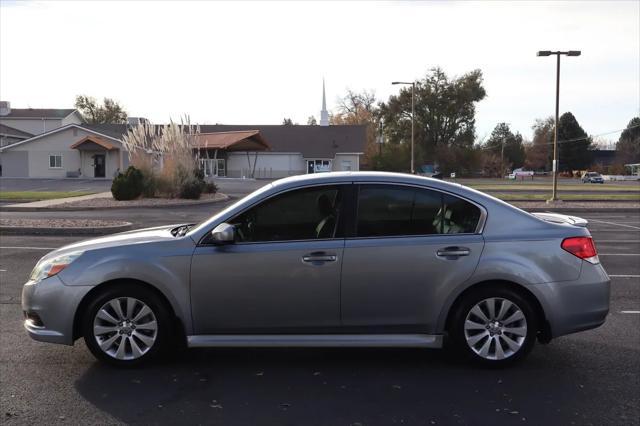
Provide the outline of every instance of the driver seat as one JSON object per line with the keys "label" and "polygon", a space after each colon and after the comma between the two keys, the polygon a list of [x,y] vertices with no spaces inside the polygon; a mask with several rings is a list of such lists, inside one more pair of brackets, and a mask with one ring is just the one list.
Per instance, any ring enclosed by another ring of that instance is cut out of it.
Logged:
{"label": "driver seat", "polygon": [[328,238],[332,238],[333,236],[336,223],[334,208],[328,194],[321,194],[317,200],[317,209],[319,214],[322,218],[315,229],[316,239]]}

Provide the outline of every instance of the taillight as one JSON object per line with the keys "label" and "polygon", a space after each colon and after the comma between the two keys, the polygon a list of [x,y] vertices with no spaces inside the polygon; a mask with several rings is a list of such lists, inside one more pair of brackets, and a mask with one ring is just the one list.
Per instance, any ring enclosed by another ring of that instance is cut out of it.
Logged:
{"label": "taillight", "polygon": [[599,260],[595,246],[591,237],[571,237],[563,240],[561,244],[562,249],[580,258],[593,264],[599,263]]}

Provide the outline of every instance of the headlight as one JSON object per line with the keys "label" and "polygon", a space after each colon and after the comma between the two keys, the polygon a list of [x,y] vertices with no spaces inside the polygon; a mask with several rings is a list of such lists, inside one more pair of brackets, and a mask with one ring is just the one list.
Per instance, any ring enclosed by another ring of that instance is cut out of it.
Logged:
{"label": "headlight", "polygon": [[30,281],[37,282],[57,274],[63,270],[82,254],[83,254],[83,251],[77,251],[50,258],[43,261],[39,261],[33,270],[30,276]]}

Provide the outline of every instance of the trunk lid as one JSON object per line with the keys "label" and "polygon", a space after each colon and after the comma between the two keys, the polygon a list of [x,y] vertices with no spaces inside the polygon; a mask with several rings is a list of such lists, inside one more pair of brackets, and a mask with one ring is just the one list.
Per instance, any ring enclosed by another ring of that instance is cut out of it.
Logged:
{"label": "trunk lid", "polygon": [[588,223],[586,219],[574,216],[567,215],[556,213],[543,212],[545,213],[530,213],[537,218],[547,222],[559,224],[567,224],[575,226],[583,227],[587,227]]}

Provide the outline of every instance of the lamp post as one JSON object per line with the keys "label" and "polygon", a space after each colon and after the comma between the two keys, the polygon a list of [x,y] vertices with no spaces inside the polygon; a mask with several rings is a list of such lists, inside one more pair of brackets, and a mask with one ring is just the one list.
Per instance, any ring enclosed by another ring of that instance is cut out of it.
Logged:
{"label": "lamp post", "polygon": [[397,84],[406,85],[412,85],[411,94],[411,163],[410,167],[411,171],[411,174],[415,174],[414,157],[414,122],[415,112],[415,82],[404,82],[396,81],[391,83],[394,85],[399,85]]}
{"label": "lamp post", "polygon": [[557,55],[556,93],[555,116],[553,159],[552,167],[553,179],[553,185],[552,196],[549,202],[557,201],[557,184],[558,162],[558,139],[559,105],[559,95],[560,73],[560,59],[561,55],[572,56],[580,56],[582,51],[538,51],[537,56],[546,56]]}

